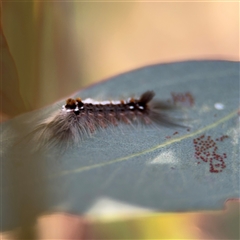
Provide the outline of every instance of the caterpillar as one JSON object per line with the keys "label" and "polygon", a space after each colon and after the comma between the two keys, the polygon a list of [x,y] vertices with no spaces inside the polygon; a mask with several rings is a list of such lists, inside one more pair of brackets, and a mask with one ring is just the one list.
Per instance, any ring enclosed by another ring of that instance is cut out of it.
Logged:
{"label": "caterpillar", "polygon": [[168,126],[182,126],[171,119],[164,111],[176,108],[175,105],[153,99],[155,94],[153,91],[145,91],[138,99],[130,98],[126,100],[114,101],[103,101],[99,102],[89,98],[84,100],[77,98],[76,99],[70,98],[66,100],[66,104],[61,107],[63,108],[39,124],[34,131],[37,139],[41,145],[49,146],[64,143],[72,144],[81,142],[85,137],[89,137],[97,131],[112,126],[116,126],[121,123],[126,124],[142,124],[147,125],[154,124]]}

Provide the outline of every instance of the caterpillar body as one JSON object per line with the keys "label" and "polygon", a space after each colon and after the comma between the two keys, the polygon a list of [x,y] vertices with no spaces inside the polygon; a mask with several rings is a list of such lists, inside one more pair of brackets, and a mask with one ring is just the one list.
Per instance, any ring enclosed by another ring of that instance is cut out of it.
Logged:
{"label": "caterpillar body", "polygon": [[74,99],[70,98],[66,100],[66,104],[62,106],[62,109],[50,117],[39,124],[34,131],[37,139],[42,146],[49,146],[64,143],[80,143],[86,136],[90,136],[95,132],[110,126],[116,126],[120,123],[127,124],[138,124],[140,123],[146,125],[153,124],[169,126],[181,126],[170,119],[163,111],[174,109],[174,105],[165,102],[157,101],[153,101],[155,93],[152,91],[147,91],[141,95],[139,99],[131,98],[126,100],[114,101],[103,101],[99,102],[91,99],[82,100],[79,98]]}

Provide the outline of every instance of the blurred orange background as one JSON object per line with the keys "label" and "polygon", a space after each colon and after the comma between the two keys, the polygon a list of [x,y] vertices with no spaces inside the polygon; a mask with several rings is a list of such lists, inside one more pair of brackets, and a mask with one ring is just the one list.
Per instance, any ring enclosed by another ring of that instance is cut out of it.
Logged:
{"label": "blurred orange background", "polygon": [[[2,81],[12,83],[12,89],[3,88],[4,96],[11,98],[13,88],[17,87],[23,102],[18,108],[22,109],[18,112],[29,111],[50,104],[75,92],[81,88],[118,74],[150,64],[197,59],[221,59],[239,61],[239,2],[233,2],[140,2],[136,1],[126,2],[113,2],[43,1],[2,1],[2,29],[13,61],[8,63],[8,69],[3,73]],[[12,72],[16,66],[17,75],[10,78],[7,72]]]}

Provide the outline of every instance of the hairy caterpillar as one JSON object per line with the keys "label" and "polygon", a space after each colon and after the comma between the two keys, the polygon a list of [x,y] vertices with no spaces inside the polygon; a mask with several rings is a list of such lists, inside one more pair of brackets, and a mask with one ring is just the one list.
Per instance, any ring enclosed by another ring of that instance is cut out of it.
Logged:
{"label": "hairy caterpillar", "polygon": [[84,137],[92,135],[95,131],[111,126],[116,126],[120,123],[129,124],[146,124],[144,125],[155,124],[169,126],[181,126],[170,119],[167,115],[163,113],[166,110],[170,110],[176,108],[175,106],[170,104],[159,101],[154,101],[153,98],[155,94],[153,91],[147,91],[141,95],[139,99],[131,98],[126,100],[114,101],[102,101],[100,102],[90,99],[81,100],[80,98],[73,99],[71,98],[67,99],[66,104],[62,106],[62,109],[38,125],[35,130],[37,140],[39,140],[40,145],[55,145],[61,143],[79,143]]}

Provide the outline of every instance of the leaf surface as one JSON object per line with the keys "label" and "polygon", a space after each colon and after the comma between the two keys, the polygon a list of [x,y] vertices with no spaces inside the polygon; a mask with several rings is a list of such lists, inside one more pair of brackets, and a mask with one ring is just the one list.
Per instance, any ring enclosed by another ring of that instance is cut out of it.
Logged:
{"label": "leaf surface", "polygon": [[[46,108],[19,116],[3,124],[2,129],[2,144],[3,148],[2,157],[2,200],[4,225],[5,229],[19,224],[20,219],[24,218],[30,221],[40,213],[56,211],[65,211],[80,214],[95,213],[94,210],[102,200],[109,208],[110,202],[121,203],[138,208],[160,211],[187,211],[220,209],[228,198],[239,198],[239,149],[238,145],[239,137],[239,63],[222,61],[193,61],[168,64],[163,64],[146,67],[122,74],[109,80],[80,91],[75,95],[84,99],[89,97],[104,100],[119,99],[132,96],[138,96],[146,90],[154,90],[158,99],[166,100],[171,98],[174,94],[178,101],[182,101],[182,96],[187,93],[193,97],[194,105],[182,112],[179,116],[188,119],[189,129],[178,127],[171,128],[161,127],[131,127],[121,126],[100,131],[82,142],[80,146],[69,148],[63,151],[56,149],[52,149],[40,152],[34,152],[34,140],[28,142],[23,139],[39,121],[48,117],[64,103],[63,101]],[[175,113],[169,113],[176,117]]]}

